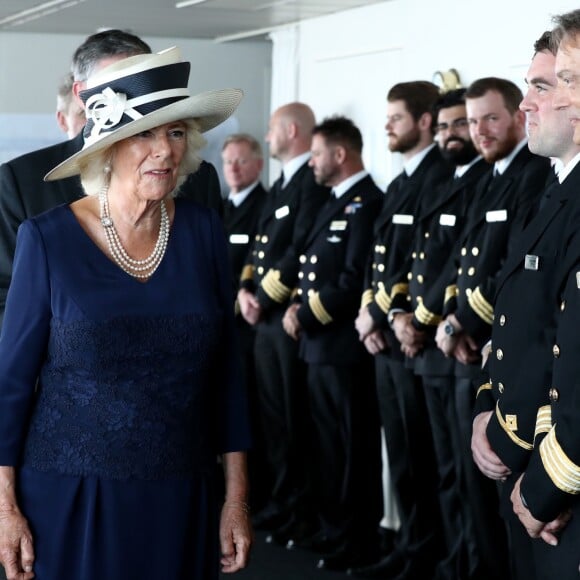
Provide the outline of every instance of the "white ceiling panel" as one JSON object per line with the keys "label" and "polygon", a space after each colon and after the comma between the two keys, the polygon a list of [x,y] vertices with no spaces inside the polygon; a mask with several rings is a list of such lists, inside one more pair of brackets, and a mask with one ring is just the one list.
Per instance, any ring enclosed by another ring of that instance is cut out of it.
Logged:
{"label": "white ceiling panel", "polygon": [[177,0],[33,0],[1,0],[0,5],[0,30],[19,32],[76,34],[88,35],[100,28],[118,28],[130,30],[143,37],[176,37],[209,39],[248,34],[253,31],[269,29],[306,19],[338,12],[362,6],[378,3],[382,0],[206,0],[201,3],[176,9]]}

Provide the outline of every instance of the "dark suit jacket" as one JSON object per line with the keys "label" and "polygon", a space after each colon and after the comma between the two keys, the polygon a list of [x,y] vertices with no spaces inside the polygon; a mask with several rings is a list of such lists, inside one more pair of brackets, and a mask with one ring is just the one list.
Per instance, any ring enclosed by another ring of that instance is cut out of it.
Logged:
{"label": "dark suit jacket", "polygon": [[304,252],[300,257],[299,289],[297,298],[302,303],[297,315],[303,329],[299,349],[300,356],[308,363],[325,364],[347,364],[357,362],[367,355],[358,338],[354,325],[363,284],[366,257],[372,240],[373,223],[380,209],[383,195],[369,175],[354,185],[338,199],[330,198],[318,213],[317,218],[306,239]]}
{"label": "dark suit jacket", "polygon": [[[532,383],[536,388],[526,397],[527,385],[517,384],[523,403],[518,409],[518,424],[523,407],[540,406],[533,449],[530,454],[521,489],[533,516],[545,522],[551,521],[557,515],[568,508],[574,508],[577,515],[580,486],[580,397],[579,393],[580,359],[580,244],[579,215],[580,169],[578,165],[564,182],[563,187],[567,187],[569,200],[563,210],[567,215],[567,223],[563,237],[560,230],[560,247],[566,247],[565,255],[556,255],[559,263],[556,275],[549,279],[552,311],[556,329],[555,336],[547,336],[541,360],[529,362],[540,372],[539,364],[552,364],[552,373],[543,385]],[[506,388],[499,404],[503,410]],[[535,315],[528,306],[527,311],[529,316]],[[529,438],[526,421],[523,425]],[[507,287],[509,279],[502,290]],[[566,527],[562,533],[567,534]],[[567,183],[573,176],[574,180]]]}
{"label": "dark suit jacket", "polygon": [[[444,299],[445,287],[443,272],[451,267],[449,257],[453,252],[465,222],[468,207],[473,200],[478,183],[489,170],[489,166],[484,160],[480,160],[458,179],[451,178],[440,186],[436,195],[426,197],[420,211],[413,241],[405,270],[411,274],[400,279],[392,287],[402,288],[408,280],[408,298],[402,291],[393,297],[391,308],[399,308],[415,312],[412,321],[414,327],[427,332],[428,338],[424,349],[413,361],[414,370],[417,374],[442,375],[452,373],[454,365],[452,359],[445,358],[435,344],[434,337],[436,326],[440,322]],[[431,302],[437,306],[431,311],[427,305]],[[451,272],[447,271],[447,277],[451,276]]]}
{"label": "dark suit jacket", "polygon": [[503,265],[511,238],[521,231],[527,216],[545,188],[546,182],[552,170],[548,159],[532,154],[526,145],[515,157],[502,175],[494,178],[490,174],[487,179],[482,180],[460,239],[459,255],[455,257],[456,274],[449,284],[455,288],[449,295],[453,297],[445,304],[444,315],[453,312],[466,331],[482,346],[490,337],[497,277]]}
{"label": "dark suit jacket", "polygon": [[399,358],[403,358],[393,333],[388,328],[387,315],[391,305],[392,297],[402,291],[406,295],[408,288],[406,279],[402,288],[392,282],[408,274],[407,259],[412,242],[423,199],[432,196],[439,186],[451,176],[453,168],[443,160],[436,145],[425,157],[409,178],[403,173],[393,180],[387,189],[380,214],[375,222],[374,231],[374,240],[367,265],[363,298],[363,305],[368,306],[369,312],[378,327],[385,329],[391,348],[391,354]]}
{"label": "dark suit jacket", "polygon": [[267,197],[267,192],[259,182],[238,207],[233,206],[227,199],[223,201],[223,214],[224,228],[228,237],[230,262],[232,270],[232,278],[237,290],[243,267],[247,261],[249,250],[254,241],[261,211]]}
{"label": "dark suit jacket", "polygon": [[265,314],[269,311],[279,311],[284,309],[292,291],[295,287],[299,267],[298,258],[304,247],[305,241],[319,209],[328,198],[329,189],[316,184],[312,170],[306,162],[294,175],[286,187],[282,188],[280,179],[274,184],[263,207],[252,249],[242,273],[241,286],[255,293]]}
{"label": "dark suit jacket", "polygon": [[[83,193],[78,176],[50,182],[42,181],[47,172],[82,148],[83,138],[81,133],[75,138],[16,158],[0,166],[0,323],[3,318],[6,297],[12,274],[12,264],[16,241],[16,235],[19,225],[25,220],[63,203],[70,203],[82,197]],[[220,195],[219,184],[215,170],[210,164],[203,162],[198,175],[190,177],[181,188],[180,196],[191,198],[207,206],[211,195]],[[221,196],[218,203],[212,202],[213,206],[221,207]]]}

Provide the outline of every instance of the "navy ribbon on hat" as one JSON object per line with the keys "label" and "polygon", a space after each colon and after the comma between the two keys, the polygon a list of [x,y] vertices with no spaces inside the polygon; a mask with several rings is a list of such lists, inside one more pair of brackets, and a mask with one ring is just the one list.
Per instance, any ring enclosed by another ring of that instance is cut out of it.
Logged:
{"label": "navy ribbon on hat", "polygon": [[180,62],[138,72],[132,75],[122,77],[81,92],[80,96],[85,103],[87,120],[83,133],[86,143],[97,140],[105,134],[112,132],[137,119],[152,113],[157,110],[189,97],[187,88],[190,69],[190,62]]}

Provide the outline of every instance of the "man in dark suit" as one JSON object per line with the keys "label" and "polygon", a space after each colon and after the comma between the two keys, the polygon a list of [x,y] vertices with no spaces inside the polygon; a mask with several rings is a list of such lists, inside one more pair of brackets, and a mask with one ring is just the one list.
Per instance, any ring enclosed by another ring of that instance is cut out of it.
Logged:
{"label": "man in dark suit", "polygon": [[[505,535],[499,515],[483,520],[474,521],[461,479],[465,474],[465,465],[470,470],[472,462],[468,436],[463,441],[457,426],[459,421],[471,421],[471,409],[458,409],[454,395],[454,360],[446,358],[435,343],[435,333],[442,311],[433,312],[426,307],[423,297],[429,294],[432,301],[436,295],[442,307],[446,285],[441,283],[443,271],[451,277],[449,255],[453,253],[464,224],[468,208],[473,201],[477,185],[490,167],[478,154],[470,137],[465,102],[465,88],[442,95],[435,105],[436,127],[441,153],[455,168],[454,175],[421,204],[413,243],[409,251],[408,262],[392,286],[398,290],[393,295],[390,309],[394,318],[393,328],[397,338],[410,355],[407,362],[422,379],[435,450],[439,479],[438,488],[446,550],[444,558],[439,562],[435,575],[438,579],[473,578],[477,574],[492,575],[495,563],[501,572],[501,551],[505,549]],[[476,530],[494,540],[498,547],[491,561],[481,553]],[[476,474],[489,489],[491,502],[486,502],[485,508],[497,513],[496,493],[493,484],[475,470]]]}
{"label": "man in dark suit", "polygon": [[275,183],[263,208],[254,242],[243,270],[238,300],[242,314],[248,323],[256,326],[255,358],[261,419],[273,481],[268,504],[254,518],[255,526],[277,531],[272,538],[283,544],[296,535],[297,527],[301,527],[312,507],[306,505],[307,487],[307,475],[304,460],[306,446],[303,417],[306,403],[305,368],[298,358],[297,343],[284,332],[282,319],[292,292],[296,284],[299,267],[299,257],[318,211],[328,197],[328,189],[317,184],[308,163],[310,156],[311,133],[315,123],[314,114],[308,106],[302,103],[290,103],[279,108],[272,114],[266,139],[270,146],[270,154],[282,162],[283,175]]}
{"label": "man in dark suit", "polygon": [[[224,142],[222,149],[222,157],[225,181],[230,190],[227,198],[224,202],[223,221],[229,244],[229,253],[235,297],[242,271],[247,259],[250,248],[256,234],[258,221],[268,194],[260,182],[260,176],[263,166],[263,155],[260,143],[250,134],[239,133],[229,135]],[[264,441],[260,426],[256,386],[254,352],[255,330],[242,316],[236,300],[236,322],[241,350],[242,370],[248,390],[250,410],[252,415],[253,445],[248,457],[248,464],[250,480],[250,503],[254,509],[260,509],[266,501],[269,490],[268,477],[264,455]]]}
{"label": "man in dark suit", "polygon": [[416,81],[396,85],[389,90],[387,107],[388,119],[386,127],[391,151],[402,153],[405,161],[404,170],[388,187],[381,212],[374,225],[374,241],[368,265],[362,304],[356,323],[360,339],[374,358],[379,409],[386,439],[391,476],[402,526],[397,534],[395,551],[370,568],[353,571],[363,577],[393,578],[428,577],[440,555],[440,519],[437,495],[437,476],[430,429],[421,382],[405,364],[404,353],[390,326],[396,313],[391,312],[391,296],[398,294],[398,287],[389,284],[404,271],[409,249],[412,244],[421,206],[434,196],[439,185],[449,178],[453,170],[444,160],[433,140],[434,128],[432,109],[439,95],[438,89],[430,82]]}
{"label": "man in dark suit", "polygon": [[[73,139],[21,156],[0,166],[0,322],[3,317],[6,297],[12,274],[12,264],[18,227],[23,221],[57,205],[74,201],[84,195],[78,176],[56,181],[44,182],[43,177],[50,170],[82,148],[84,141],[81,133]],[[150,47],[138,37],[120,30],[108,30],[88,37],[73,54],[72,71],[74,76],[73,91],[77,98],[90,74],[117,60],[138,54],[151,52]],[[217,200],[211,204],[221,211],[221,199],[217,174],[211,164],[203,163],[197,173],[189,175],[178,194],[205,202],[217,195]]]}
{"label": "man in dark suit", "polygon": [[333,116],[313,129],[311,164],[317,183],[333,188],[328,200],[319,213],[306,239],[300,261],[299,284],[295,301],[287,310],[283,322],[287,333],[299,343],[300,358],[306,362],[312,434],[310,447],[313,493],[322,536],[335,553],[319,561],[319,567],[335,570],[344,570],[374,557],[372,540],[380,518],[379,440],[378,417],[376,413],[372,360],[359,341],[353,324],[362,290],[366,258],[372,238],[372,226],[384,197],[365,170],[362,161],[362,137],[357,127],[347,118]]}
{"label": "man in dark suit", "polygon": [[[571,542],[557,549],[540,540],[530,540],[511,508],[509,497],[520,475],[527,467],[540,439],[551,430],[555,417],[550,411],[549,397],[561,406],[556,394],[562,383],[551,378],[555,363],[560,365],[560,353],[575,353],[555,335],[556,320],[565,317],[570,303],[560,312],[560,291],[558,271],[575,262],[580,214],[580,168],[577,164],[580,154],[580,141],[574,144],[570,117],[574,114],[557,96],[556,52],[551,33],[546,33],[535,43],[535,54],[527,74],[528,91],[520,106],[527,116],[530,150],[539,155],[557,159],[560,167],[558,179],[546,189],[537,214],[514,242],[503,266],[497,286],[492,333],[493,349],[485,370],[489,377],[480,388],[477,396],[473,438],[473,457],[484,474],[493,479],[506,480],[502,485],[504,516],[510,530],[512,567],[515,578],[568,578],[578,574],[577,530]],[[546,540],[552,542],[555,528],[547,529]],[[575,560],[571,568],[568,550],[571,546]],[[578,287],[574,279],[574,295]]]}

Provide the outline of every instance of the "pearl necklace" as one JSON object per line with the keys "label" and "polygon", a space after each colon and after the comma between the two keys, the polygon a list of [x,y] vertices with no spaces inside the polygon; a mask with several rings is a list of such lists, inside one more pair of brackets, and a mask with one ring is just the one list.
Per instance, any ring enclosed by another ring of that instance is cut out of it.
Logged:
{"label": "pearl necklace", "polygon": [[170,223],[166,208],[165,200],[161,201],[160,206],[161,218],[158,238],[152,253],[146,258],[141,260],[137,260],[130,257],[123,246],[110,216],[110,212],[108,200],[108,187],[104,187],[99,194],[100,218],[101,223],[104,229],[110,253],[113,259],[118,266],[128,274],[136,278],[144,279],[150,277],[156,270],[160,264],[164,256],[166,250],[169,237]]}

